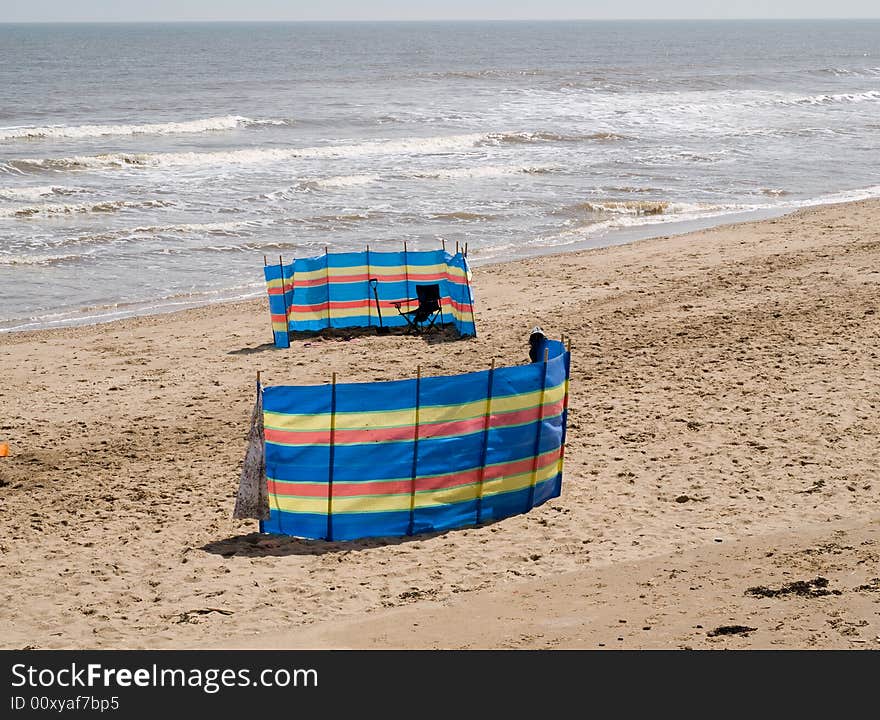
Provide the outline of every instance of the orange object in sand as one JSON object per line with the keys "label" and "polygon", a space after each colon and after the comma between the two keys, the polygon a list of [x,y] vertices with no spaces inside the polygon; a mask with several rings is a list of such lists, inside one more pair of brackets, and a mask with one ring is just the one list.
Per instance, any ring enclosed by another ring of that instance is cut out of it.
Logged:
{"label": "orange object in sand", "polygon": [[7,443],[0,443],[0,457],[7,457],[9,454],[9,447]]}

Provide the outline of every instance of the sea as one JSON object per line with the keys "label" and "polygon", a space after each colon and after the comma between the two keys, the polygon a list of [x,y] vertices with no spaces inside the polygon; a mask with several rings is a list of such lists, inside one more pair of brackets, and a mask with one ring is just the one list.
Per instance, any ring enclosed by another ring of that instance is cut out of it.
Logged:
{"label": "sea", "polygon": [[757,21],[66,24],[0,25],[0,332],[94,322],[263,295],[263,264],[345,250],[429,249],[467,245],[471,265],[601,246],[745,219],[778,215],[800,207],[880,196],[880,21]]}

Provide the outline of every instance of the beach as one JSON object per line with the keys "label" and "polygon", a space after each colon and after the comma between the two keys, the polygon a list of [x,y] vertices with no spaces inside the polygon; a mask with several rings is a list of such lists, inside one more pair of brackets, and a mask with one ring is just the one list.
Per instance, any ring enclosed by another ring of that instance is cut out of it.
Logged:
{"label": "beach", "polygon": [[[801,209],[783,217],[567,254],[479,266],[473,275],[478,338],[440,343],[413,336],[356,334],[294,339],[288,351],[273,348],[266,300],[235,302],[96,325],[0,335],[0,442],[9,442],[10,456],[0,461],[0,643],[5,648],[353,647],[868,648],[880,648],[878,387],[880,200]],[[571,396],[562,496],[529,513],[480,527],[410,538],[331,543],[257,534],[256,522],[231,519],[258,371],[266,384],[304,384],[385,380],[463,372],[528,362],[528,333],[534,325],[572,342]]]}

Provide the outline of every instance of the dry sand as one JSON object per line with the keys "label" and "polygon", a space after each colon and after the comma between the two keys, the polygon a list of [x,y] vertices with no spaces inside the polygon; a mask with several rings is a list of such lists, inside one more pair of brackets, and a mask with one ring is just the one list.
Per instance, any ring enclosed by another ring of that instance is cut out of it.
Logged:
{"label": "dry sand", "polygon": [[[231,304],[82,328],[0,335],[0,440],[10,443],[10,458],[0,458],[0,646],[9,648],[338,647],[880,648],[880,479],[878,475],[880,201],[801,210],[790,216],[611,248],[480,268],[474,274],[479,339],[446,343],[399,336],[296,340],[289,351],[272,348],[265,302]],[[574,340],[569,440],[562,497],[529,513],[486,526],[408,539],[333,544],[256,535],[256,523],[230,519],[258,368],[267,384],[324,383],[334,369],[342,382],[409,377],[420,363],[424,374],[443,374],[527,361],[526,335],[534,324]],[[722,625],[755,629],[709,636]]]}

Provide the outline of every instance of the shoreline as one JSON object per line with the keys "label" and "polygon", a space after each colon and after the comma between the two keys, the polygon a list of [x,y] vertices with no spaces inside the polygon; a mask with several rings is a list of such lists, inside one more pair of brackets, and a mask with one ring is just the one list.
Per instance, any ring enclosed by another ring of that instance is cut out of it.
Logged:
{"label": "shoreline", "polygon": [[[628,227],[618,227],[572,243],[543,247],[539,245],[525,246],[509,259],[499,260],[495,258],[480,259],[478,248],[469,259],[471,268],[487,267],[541,257],[554,257],[659,238],[678,237],[699,231],[783,217],[803,210],[874,199],[874,195],[864,193],[871,188],[844,191],[783,207],[763,207],[747,210],[736,210],[704,218],[674,219]],[[31,332],[105,324],[132,318],[171,314],[191,309],[205,308],[225,304],[257,300],[265,295],[265,287],[262,285],[251,293],[225,297],[226,290],[211,291],[221,296],[214,300],[199,299],[183,300],[173,296],[128,304],[133,309],[108,309],[102,314],[100,308],[86,307],[78,311],[70,310],[63,313],[71,316],[43,323],[24,318],[0,321],[0,324],[20,323],[11,327],[0,327],[0,337],[10,333]],[[840,197],[854,194],[856,199],[840,199]],[[81,313],[98,313],[93,315],[81,315]],[[180,306],[170,310],[168,306]]]}
{"label": "shoreline", "polygon": [[[612,622],[616,598],[630,597],[633,579],[652,586],[619,618],[652,626],[652,632],[628,634],[627,647],[675,647],[692,642],[681,633],[705,618],[759,628],[760,632],[712,639],[710,647],[875,647],[880,631],[874,587],[880,500],[878,435],[880,199],[798,210],[780,217],[578,252],[479,266],[473,273],[478,338],[444,343],[397,335],[296,339],[286,351],[272,347],[265,298],[77,327],[7,333],[0,338],[0,441],[10,443],[10,457],[0,459],[0,642],[4,647],[111,648],[271,646],[274,639],[347,647],[363,619],[376,646],[451,646],[468,640],[442,631],[473,598],[477,646],[591,647],[602,638],[588,626],[592,617]],[[571,400],[562,496],[526,514],[483,526],[399,540],[331,543],[257,534],[255,522],[231,519],[252,402],[254,372],[260,369],[267,384],[325,384],[334,370],[343,383],[410,378],[419,364],[426,376],[484,370],[493,356],[503,366],[526,363],[528,330],[535,325],[572,339]],[[739,601],[744,584],[769,586],[826,576],[842,594],[797,600]],[[522,618],[542,606],[553,632],[535,632]],[[728,585],[730,598],[687,589]],[[599,579],[607,585],[598,596],[579,591]],[[415,612],[424,619],[387,632]]]}

